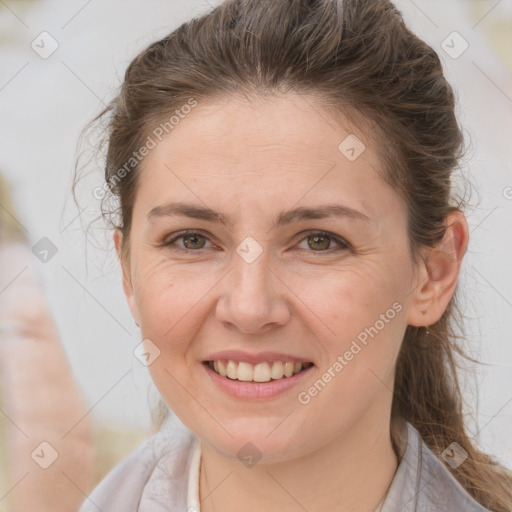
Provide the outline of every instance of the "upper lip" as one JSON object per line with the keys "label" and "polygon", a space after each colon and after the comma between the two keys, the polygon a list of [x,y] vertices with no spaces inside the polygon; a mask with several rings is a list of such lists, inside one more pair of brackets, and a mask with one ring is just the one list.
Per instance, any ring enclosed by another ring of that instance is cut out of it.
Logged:
{"label": "upper lip", "polygon": [[250,353],[239,350],[223,350],[225,351],[216,352],[209,355],[204,361],[231,360],[238,362],[246,362],[252,364],[256,364],[264,362],[278,361],[287,362],[312,362],[311,359],[300,357],[298,357],[287,354],[270,351],[255,353]]}

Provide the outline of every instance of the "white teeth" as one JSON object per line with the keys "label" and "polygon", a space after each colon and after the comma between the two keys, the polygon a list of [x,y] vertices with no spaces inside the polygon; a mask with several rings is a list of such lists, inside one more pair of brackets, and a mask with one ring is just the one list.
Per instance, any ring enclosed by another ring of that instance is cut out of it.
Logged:
{"label": "white teeth", "polygon": [[286,362],[276,361],[271,363],[265,362],[254,365],[246,362],[236,362],[232,360],[228,360],[226,364],[221,360],[209,362],[209,366],[217,373],[224,377],[227,377],[233,380],[238,380],[248,382],[268,382],[272,380],[282,379],[284,377],[290,377],[298,373],[304,368],[310,366],[306,363],[294,362]]}
{"label": "white teeth", "polygon": [[271,378],[274,379],[279,379],[283,378],[284,374],[284,369],[282,361],[278,361],[273,363],[271,370]]}
{"label": "white teeth", "polygon": [[284,365],[284,373],[286,377],[290,377],[293,375],[294,367],[294,363],[292,362],[286,362]]}
{"label": "white teeth", "polygon": [[238,365],[233,361],[229,359],[227,366],[227,377],[231,379],[238,379],[238,373],[237,369]]}
{"label": "white teeth", "polygon": [[268,363],[264,362],[254,366],[253,377],[254,382],[267,382],[271,380],[271,372],[270,367]]}
{"label": "white teeth", "polygon": [[238,369],[237,376],[238,380],[245,381],[252,381],[253,379],[253,368],[251,364],[243,362],[238,363]]}
{"label": "white teeth", "polygon": [[[226,368],[223,363],[222,361],[216,361],[218,365],[218,372],[221,376],[226,377],[227,375]],[[215,368],[215,361],[214,363],[214,370]]]}

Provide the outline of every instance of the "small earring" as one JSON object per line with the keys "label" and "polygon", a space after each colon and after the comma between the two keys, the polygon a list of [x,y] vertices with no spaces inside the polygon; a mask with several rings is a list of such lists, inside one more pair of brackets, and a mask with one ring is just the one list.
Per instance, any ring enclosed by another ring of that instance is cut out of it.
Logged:
{"label": "small earring", "polygon": [[[426,330],[426,335],[429,335],[429,326],[427,325],[425,326]],[[427,314],[427,310],[423,310],[422,313],[422,315],[426,315]]]}

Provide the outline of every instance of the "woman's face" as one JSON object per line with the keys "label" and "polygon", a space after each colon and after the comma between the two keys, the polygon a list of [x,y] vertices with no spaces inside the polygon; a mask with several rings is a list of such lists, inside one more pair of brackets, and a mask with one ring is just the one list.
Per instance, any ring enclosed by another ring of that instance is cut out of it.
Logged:
{"label": "woman's face", "polygon": [[[382,179],[382,165],[373,142],[356,131],[365,148],[354,139],[354,128],[333,123],[314,101],[290,94],[284,98],[218,101],[194,107],[144,159],[133,212],[129,261],[125,261],[124,284],[130,307],[146,341],[152,378],[168,405],[197,436],[228,458],[254,450],[268,462],[289,460],[315,451],[346,434],[365,430],[376,421],[389,422],[395,362],[411,311],[417,278],[409,252],[406,209],[397,192]],[[274,362],[315,364],[297,375],[260,383],[240,381],[218,375],[204,362],[222,359],[236,378],[265,380],[292,366]]]}

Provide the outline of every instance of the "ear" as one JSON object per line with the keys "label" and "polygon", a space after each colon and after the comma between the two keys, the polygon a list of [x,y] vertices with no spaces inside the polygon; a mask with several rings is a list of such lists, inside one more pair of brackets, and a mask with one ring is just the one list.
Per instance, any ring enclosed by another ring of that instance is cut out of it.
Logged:
{"label": "ear", "polygon": [[123,242],[123,235],[120,229],[116,228],[113,233],[113,237],[115,248],[122,272],[122,277],[123,289],[131,312],[137,326],[140,326],[140,322],[138,309],[133,288],[131,273],[131,266],[129,258],[122,250]]}
{"label": "ear", "polygon": [[440,319],[455,291],[462,261],[468,246],[469,234],[467,222],[462,212],[457,210],[447,215],[445,220],[447,226],[444,237],[436,247],[427,249],[424,255],[424,259],[421,263],[415,290],[413,292],[413,302],[408,314],[408,324],[415,326],[425,326],[432,325]]}

